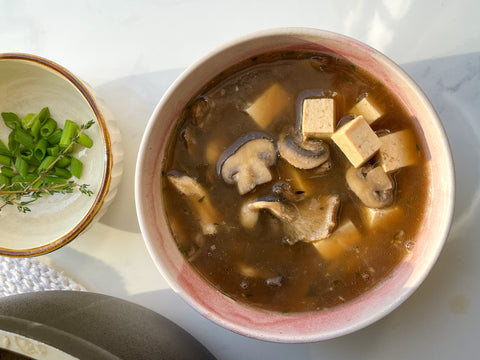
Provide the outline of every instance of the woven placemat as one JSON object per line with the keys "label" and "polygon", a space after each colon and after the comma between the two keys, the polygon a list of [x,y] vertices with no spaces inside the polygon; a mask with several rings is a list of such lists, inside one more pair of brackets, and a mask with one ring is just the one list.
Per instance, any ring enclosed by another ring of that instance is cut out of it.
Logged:
{"label": "woven placemat", "polygon": [[22,258],[0,257],[0,297],[11,295],[37,291],[60,290],[70,290],[85,291],[86,289],[81,285],[77,283],[72,279],[35,258]]}

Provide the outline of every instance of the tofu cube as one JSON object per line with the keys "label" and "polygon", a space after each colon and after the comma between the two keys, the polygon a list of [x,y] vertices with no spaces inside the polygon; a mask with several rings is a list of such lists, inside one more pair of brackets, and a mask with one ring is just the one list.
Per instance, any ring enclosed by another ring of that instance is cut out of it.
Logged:
{"label": "tofu cube", "polygon": [[274,118],[283,112],[287,108],[290,103],[290,98],[286,91],[277,83],[274,83],[256,99],[254,103],[245,110],[261,128],[264,129],[268,127]]}
{"label": "tofu cube", "polygon": [[374,155],[379,150],[381,143],[378,137],[363,117],[360,115],[344,125],[333,134],[331,138],[342,151],[354,167],[358,167],[362,165]]}
{"label": "tofu cube", "polygon": [[409,166],[415,164],[419,161],[420,155],[419,149],[414,136],[411,130],[407,129],[383,136],[379,138],[381,145],[379,151],[380,163],[385,172],[393,171],[403,167]]}
{"label": "tofu cube", "polygon": [[351,220],[347,220],[342,224],[327,238],[323,240],[317,241],[312,243],[316,249],[325,260],[331,260],[341,255],[347,250],[356,244],[361,240],[361,234]]}
{"label": "tofu cube", "polygon": [[379,209],[364,207],[362,213],[362,217],[364,221],[365,225],[371,228],[376,227],[388,226],[391,222],[396,220],[402,217],[403,213],[402,209],[398,206],[393,206],[391,207]]}
{"label": "tofu cube", "polygon": [[348,112],[357,116],[362,115],[369,125],[371,124],[382,116],[383,114],[379,108],[374,104],[372,100],[367,97],[365,97],[352,107]]}
{"label": "tofu cube", "polygon": [[330,98],[308,98],[303,101],[302,114],[302,120],[301,129],[304,139],[311,138],[319,138],[329,136],[335,131],[335,108],[334,99]]}

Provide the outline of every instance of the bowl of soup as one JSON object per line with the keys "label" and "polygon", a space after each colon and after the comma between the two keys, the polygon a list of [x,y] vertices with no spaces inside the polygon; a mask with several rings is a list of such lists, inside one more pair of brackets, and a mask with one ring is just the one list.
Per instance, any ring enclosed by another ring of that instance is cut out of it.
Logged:
{"label": "bowl of soup", "polygon": [[140,148],[136,172],[136,204],[141,230],[153,261],[175,291],[203,316],[232,331],[262,340],[281,342],[312,342],[341,336],[365,327],[393,311],[418,288],[433,266],[448,235],[454,205],[454,173],[448,140],[438,116],[422,90],[401,68],[375,49],[343,35],[315,29],[299,28],[282,28],[262,31],[238,38],[215,49],[189,67],[172,85],[159,102],[147,126]]}

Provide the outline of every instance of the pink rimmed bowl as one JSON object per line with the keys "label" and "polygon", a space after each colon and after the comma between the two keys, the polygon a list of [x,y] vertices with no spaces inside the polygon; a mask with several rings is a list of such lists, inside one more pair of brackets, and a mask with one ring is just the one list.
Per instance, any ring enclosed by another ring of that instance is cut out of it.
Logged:
{"label": "pink rimmed bowl", "polygon": [[[0,212],[0,255],[24,257],[48,253],[65,245],[77,237],[102,216],[115,196],[123,168],[123,152],[120,145],[120,135],[115,121],[101,99],[95,96],[91,88],[66,69],[52,61],[35,55],[16,53],[2,53],[0,57],[0,112],[13,112],[21,116],[31,113],[36,113],[48,105],[51,115],[62,129],[64,121],[69,119],[82,124],[94,119],[94,125],[86,131],[94,143],[91,149],[78,151],[75,156],[83,162],[82,175],[78,182],[89,185],[89,189],[93,192],[92,196],[86,196],[77,191],[70,194],[57,194],[43,197],[34,204],[29,205],[30,212],[23,214],[18,212],[15,206],[4,206]],[[0,118],[0,138],[7,145],[10,131]]]}
{"label": "pink rimmed bowl", "polygon": [[[213,50],[190,66],[170,87],[158,104],[149,121],[141,144],[137,162],[135,192],[137,212],[141,230],[153,261],[174,290],[202,315],[220,325],[237,333],[262,340],[291,343],[320,341],[344,335],[363,328],[385,316],[401,304],[419,287],[437,260],[449,232],[454,208],[454,170],[448,141],[441,123],[432,105],[417,84],[397,65],[381,53],[354,39],[331,32],[306,28],[280,28],[257,32],[233,40]],[[162,162],[168,137],[185,105],[205,84],[223,70],[241,61],[259,54],[281,50],[309,50],[336,54],[367,70],[393,92],[416,122],[428,151],[428,162],[427,166],[429,189],[427,209],[410,256],[400,263],[387,279],[365,294],[342,305],[325,310],[311,313],[284,314],[259,310],[235,302],[212,287],[192,268],[179,251],[169,230],[162,201],[161,182]]]}

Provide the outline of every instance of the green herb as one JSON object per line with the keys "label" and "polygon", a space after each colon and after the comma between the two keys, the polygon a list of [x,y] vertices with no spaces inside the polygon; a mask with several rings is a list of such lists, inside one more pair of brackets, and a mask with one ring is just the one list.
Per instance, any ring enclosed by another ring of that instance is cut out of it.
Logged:
{"label": "green herb", "polygon": [[202,196],[199,200],[198,198],[198,202],[201,203],[202,203],[205,198],[205,196]]}
{"label": "green herb", "polygon": [[69,179],[73,176],[80,178],[82,163],[74,157],[66,155],[74,150],[73,149],[75,143],[88,148],[92,146],[94,142],[83,132],[94,124],[93,120],[79,126],[72,121],[67,120],[63,130],[56,128],[56,121],[50,118],[50,113],[48,107],[44,107],[38,114],[31,113],[21,119],[16,114],[3,112],[2,116],[5,123],[10,129],[8,149],[1,141],[0,150],[2,154],[0,188],[0,211],[8,205],[16,206],[17,210],[23,214],[31,211],[28,206],[44,196],[59,193],[72,193],[76,188],[83,194],[90,196],[94,193],[88,189],[89,184],[79,184]]}
{"label": "green herb", "polygon": [[356,65],[352,64],[349,65],[349,66],[352,70],[356,70],[357,69]]}
{"label": "green herb", "polygon": [[351,79],[349,77],[345,76],[345,81],[350,84],[352,84],[353,83]]}
{"label": "green herb", "polygon": [[420,147],[418,144],[414,144],[416,145],[416,149],[419,154],[421,152]]}

